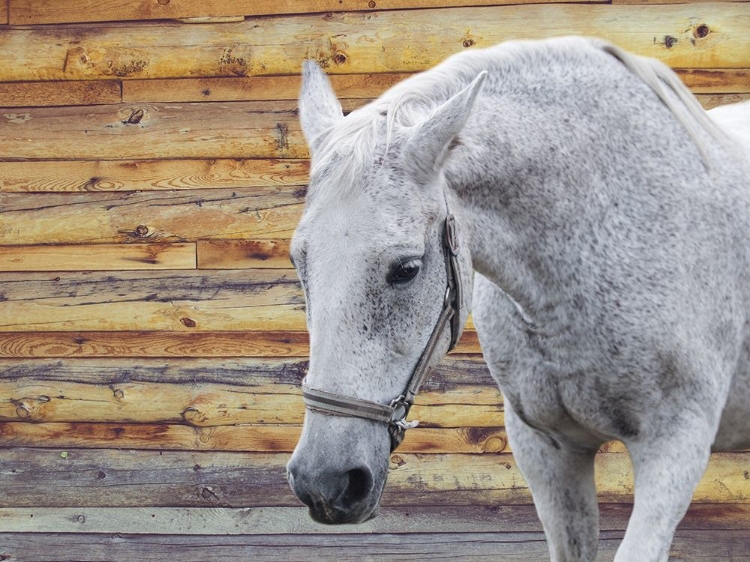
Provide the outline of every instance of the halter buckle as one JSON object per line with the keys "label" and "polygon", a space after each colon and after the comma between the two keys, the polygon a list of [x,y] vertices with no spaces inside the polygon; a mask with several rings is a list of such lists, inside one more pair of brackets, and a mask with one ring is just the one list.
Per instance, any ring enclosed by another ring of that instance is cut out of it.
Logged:
{"label": "halter buckle", "polygon": [[393,410],[390,421],[390,425],[401,425],[405,420],[410,410],[412,403],[403,394],[391,401],[390,406]]}

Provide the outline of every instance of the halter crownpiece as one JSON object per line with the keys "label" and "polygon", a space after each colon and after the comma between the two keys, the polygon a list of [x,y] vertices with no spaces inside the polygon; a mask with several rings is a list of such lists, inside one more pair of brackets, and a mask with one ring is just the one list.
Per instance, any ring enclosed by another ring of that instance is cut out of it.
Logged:
{"label": "halter crownpiece", "polygon": [[439,343],[450,321],[451,337],[448,352],[456,346],[460,331],[462,290],[458,259],[459,244],[454,216],[449,212],[445,218],[442,244],[445,256],[447,283],[443,309],[403,393],[388,404],[383,404],[371,401],[347,396],[312,388],[302,381],[302,393],[305,404],[308,409],[326,414],[366,419],[387,424],[391,440],[391,452],[403,441],[406,430],[416,426],[418,421],[407,422],[406,418],[417,394],[428,373]]}

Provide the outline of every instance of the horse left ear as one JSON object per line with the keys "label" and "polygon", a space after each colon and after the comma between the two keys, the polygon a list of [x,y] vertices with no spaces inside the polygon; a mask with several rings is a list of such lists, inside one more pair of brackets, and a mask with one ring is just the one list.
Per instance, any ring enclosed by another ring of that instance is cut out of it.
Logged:
{"label": "horse left ear", "polygon": [[343,119],[343,114],[341,106],[324,71],[313,60],[307,60],[303,62],[302,77],[302,85],[299,99],[300,119],[303,132],[311,152],[314,153],[321,141],[321,133]]}
{"label": "horse left ear", "polygon": [[488,73],[483,70],[469,85],[431,113],[425,121],[414,127],[411,137],[404,150],[405,162],[415,170],[418,175],[431,177],[440,169],[447,154],[450,145],[463,128],[469,116],[475,100]]}

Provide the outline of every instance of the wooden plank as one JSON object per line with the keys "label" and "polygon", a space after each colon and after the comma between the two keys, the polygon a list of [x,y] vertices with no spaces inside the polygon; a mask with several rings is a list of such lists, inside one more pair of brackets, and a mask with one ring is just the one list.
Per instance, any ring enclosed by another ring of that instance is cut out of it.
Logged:
{"label": "wooden plank", "polygon": [[[127,2],[120,0],[85,0],[77,10],[64,0],[12,0],[10,8],[10,20],[16,25],[50,23],[64,23],[187,18],[199,18],[203,19],[220,17],[274,15],[325,12],[387,10],[417,8],[442,7],[446,5],[444,0],[328,0],[284,0],[280,2],[249,0],[177,0],[157,2],[146,0]],[[457,0],[451,0],[451,7],[532,3],[530,0]],[[534,0],[534,3],[545,3],[553,0]],[[583,0],[588,3],[602,0]]]}
{"label": "wooden plank", "polygon": [[[382,533],[404,534],[426,532],[492,533],[501,527],[504,532],[541,532],[542,528],[533,505],[525,505],[484,507],[480,506],[429,506],[416,505],[408,507],[387,507],[382,509],[377,517],[359,525],[322,526],[313,522],[304,507],[214,508],[176,508],[162,507],[140,508],[49,508],[41,507],[0,509],[0,519],[4,533],[91,533],[199,535],[361,534]],[[735,530],[750,531],[750,504],[693,504],[679,526],[679,531],[690,530],[714,531]],[[603,504],[600,508],[600,527],[602,531],[625,530],[632,507],[628,504]]]}
{"label": "wooden plank", "polygon": [[236,269],[259,268],[274,268],[287,269],[293,267],[289,257],[289,240],[280,239],[276,240],[225,240],[199,241],[197,247],[198,269]]}
{"label": "wooden plank", "polygon": [[[559,5],[531,5],[378,12],[364,15],[352,12],[330,15],[306,15],[270,18],[249,18],[242,23],[187,26],[180,24],[93,24],[88,26],[9,28],[0,38],[0,81],[13,81],[197,77],[298,74],[302,60],[315,57],[333,74],[348,74],[421,71],[470,46],[484,47],[511,39],[532,39],[571,34],[602,37],[639,54],[660,58],[675,68],[750,68],[750,30],[745,22],[750,10],[747,3],[716,4],[664,5],[639,7],[583,4]],[[703,37],[695,37],[699,25],[707,25],[708,33]]]}
{"label": "wooden plank", "polygon": [[0,271],[81,271],[104,270],[155,270],[196,269],[196,246],[193,242],[181,244],[131,244],[69,245],[15,246],[0,246]]}
{"label": "wooden plank", "polygon": [[[0,486],[3,490],[3,506],[7,508],[43,506],[48,507],[234,507],[298,506],[286,480],[287,453],[276,454],[203,451],[148,451],[12,448],[0,453]],[[384,506],[530,504],[532,498],[511,454],[410,454],[397,452],[391,455],[389,478],[383,500]],[[696,488],[693,503],[750,503],[750,480],[744,477],[750,453],[721,453],[712,455],[706,473]],[[603,453],[596,457],[596,476],[600,503],[632,503],[632,472],[628,455],[621,453]]]}
{"label": "wooden plank", "polygon": [[105,80],[101,81],[72,81],[0,83],[0,107],[5,108],[15,107],[66,106],[106,104],[120,103],[122,98],[120,82],[113,80]]}
{"label": "wooden plank", "polygon": [[[239,101],[297,99],[299,94],[300,80],[298,76],[253,76],[248,77],[159,79],[149,80],[129,80],[122,83],[123,101],[128,103],[153,102]],[[676,69],[677,75],[696,93],[750,93],[750,69]],[[383,73],[385,74],[332,75],[330,79],[338,97],[350,99],[374,99],[392,86],[410,75],[406,73]]]}
{"label": "wooden plank", "polygon": [[[286,100],[297,100],[300,89],[300,76],[256,76],[213,78],[188,78],[141,80],[137,79],[123,81],[122,86],[123,101],[129,103],[152,102],[172,102]],[[378,96],[410,74],[396,73],[333,75],[331,81],[338,97],[346,99],[370,99]]]}
{"label": "wooden plank", "polygon": [[290,159],[279,160],[259,159],[188,159],[168,160],[125,160],[0,162],[0,192],[56,192],[133,191],[212,189],[218,188],[239,189],[250,187],[301,186],[308,183],[309,161]]}
{"label": "wooden plank", "polygon": [[189,242],[201,239],[266,239],[289,238],[301,216],[306,187],[270,186],[249,188],[202,190],[92,193],[0,193],[0,244],[6,245]]}
{"label": "wooden plank", "polygon": [[[648,5],[671,4],[695,4],[716,2],[716,0],[611,0],[613,5]],[[749,0],[730,0],[735,1],[744,2]]]}
{"label": "wooden plank", "polygon": [[683,81],[694,93],[699,94],[742,93],[746,93],[750,92],[750,69],[675,69],[677,74]]}
{"label": "wooden plank", "polygon": [[[309,355],[308,332],[287,332],[255,331],[204,333],[148,332],[74,332],[38,332],[0,333],[0,358],[55,358],[78,357],[143,358],[167,357],[180,358],[284,357],[298,357]],[[480,354],[481,350],[475,331],[466,330],[452,354]]]}
{"label": "wooden plank", "polygon": [[7,24],[9,20],[9,13],[8,0],[0,0],[0,24]]}
{"label": "wooden plank", "polygon": [[[180,331],[184,332],[247,331],[304,331],[306,327],[303,295],[294,270],[272,269],[166,272],[58,272],[0,273],[0,332],[73,331]],[[472,331],[473,325],[470,318],[466,327]]]}
{"label": "wooden plank", "polygon": [[713,94],[709,95],[697,95],[697,97],[704,109],[708,110],[723,105],[736,103],[744,101],[750,100],[750,94]]}
{"label": "wooden plank", "polygon": [[[548,559],[548,548],[542,532],[498,532],[488,533],[416,533],[406,536],[399,534],[338,534],[334,540],[328,534],[298,536],[294,535],[208,536],[77,534],[56,535],[48,534],[5,534],[0,537],[8,545],[0,550],[9,562],[67,562],[99,562],[103,560],[135,560],[150,562],[178,559],[182,562],[247,559],[262,562],[321,560],[400,562],[404,560],[419,562],[432,562],[443,559],[457,560],[535,562]],[[670,550],[670,560],[685,562],[750,561],[750,540],[746,531],[721,531],[686,530],[677,532]],[[611,561],[624,535],[623,531],[605,531],[600,536],[596,562]]]}
{"label": "wooden plank", "polygon": [[129,105],[125,104],[50,108],[29,108],[0,114],[4,124],[0,137],[3,159],[92,159],[223,158],[306,158],[308,153],[296,113],[296,102],[281,101],[277,102],[251,102]]}
{"label": "wooden plank", "polygon": [[[4,159],[45,159],[60,160],[186,158],[190,159],[307,158],[308,152],[296,112],[296,101],[229,102],[169,104],[126,104],[49,108],[25,108],[0,114],[7,125],[0,133]],[[81,178],[82,170],[75,173],[73,180],[59,179],[53,181],[53,185],[83,185],[88,189],[97,189],[97,185],[110,186],[110,181],[93,174]],[[697,96],[706,106],[712,106],[734,100],[748,98],[748,94]],[[363,105],[366,100],[345,100],[347,110]],[[12,178],[3,182],[13,186],[19,180]],[[25,168],[19,167],[16,176]]]}
{"label": "wooden plank", "polygon": [[[76,448],[114,448],[148,450],[200,450],[223,451],[283,452],[291,453],[298,442],[301,430],[301,425],[248,425],[209,427],[191,427],[186,425],[162,424],[45,423],[11,422],[0,422],[0,447],[37,447],[61,449]],[[504,428],[436,428],[418,427],[408,432],[399,450],[406,453],[488,453],[509,452]]]}
{"label": "wooden plank", "polygon": [[199,271],[167,272],[150,271],[106,273],[102,272],[6,273],[0,274],[0,332],[64,331],[94,330],[100,331],[143,330],[187,331],[256,330],[303,331],[305,327],[304,299],[294,270],[256,270],[252,272],[218,270],[208,274]]}
{"label": "wooden plank", "polygon": [[[208,427],[242,424],[299,424],[303,421],[304,406],[299,394],[299,384],[307,369],[307,360],[259,360],[255,359],[211,360],[120,360],[72,360],[0,361],[0,421],[180,424]],[[423,427],[498,427],[504,425],[501,396],[481,358],[462,357],[443,361],[426,382],[412,411],[412,419],[418,419]],[[489,449],[497,449],[504,445],[478,429],[467,432],[468,441]],[[31,428],[8,426],[7,431],[35,431]],[[102,432],[118,431],[117,428],[100,428]],[[165,433],[166,427],[154,429]]]}

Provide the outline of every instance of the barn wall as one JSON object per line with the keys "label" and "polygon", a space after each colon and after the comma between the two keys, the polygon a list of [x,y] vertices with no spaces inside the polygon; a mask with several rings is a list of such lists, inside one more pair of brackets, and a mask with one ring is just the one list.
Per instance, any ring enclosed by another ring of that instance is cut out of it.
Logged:
{"label": "barn wall", "polygon": [[[427,384],[413,415],[422,421],[393,456],[382,516],[364,526],[344,529],[314,526],[288,490],[283,468],[299,434],[303,408],[298,388],[308,356],[302,295],[287,256],[289,238],[303,206],[309,157],[295,112],[302,59],[316,58],[330,74],[346,109],[358,107],[407,75],[431,67],[449,54],[510,39],[573,34],[600,36],[640,54],[657,57],[674,67],[707,107],[750,97],[750,3],[662,3],[651,1],[504,4],[496,0],[135,0],[5,0],[0,7],[0,560],[217,560],[251,555],[259,559],[427,559],[442,551],[481,559],[502,553],[511,560],[545,560],[546,548],[529,494],[507,444],[501,400],[484,365],[472,329]],[[750,452],[714,455],[672,549],[679,560],[745,559],[750,549]],[[608,444],[596,459],[602,517],[602,560],[611,559],[626,524],[632,498],[632,469],[621,444]]]}

